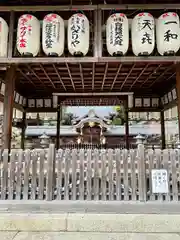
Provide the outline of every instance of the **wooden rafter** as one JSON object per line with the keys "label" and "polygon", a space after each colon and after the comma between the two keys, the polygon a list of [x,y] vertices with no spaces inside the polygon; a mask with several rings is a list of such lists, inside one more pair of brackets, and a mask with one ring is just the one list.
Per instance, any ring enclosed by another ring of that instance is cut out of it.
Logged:
{"label": "wooden rafter", "polygon": [[123,88],[123,87],[131,74],[133,70],[136,65],[137,64],[133,64],[133,65],[125,79],[121,85],[120,90],[120,92]]}
{"label": "wooden rafter", "polygon": [[73,87],[74,91],[76,91],[75,85],[73,80],[72,77],[69,67],[67,63],[65,63],[66,65],[69,76],[71,83]]}
{"label": "wooden rafter", "polygon": [[28,80],[34,87],[35,89],[36,87],[36,86],[32,80],[19,68],[18,67],[18,71],[22,74],[24,78]]}
{"label": "wooden rafter", "polygon": [[117,77],[118,77],[122,67],[122,63],[121,65],[120,63],[116,74],[114,78],[113,82],[111,86],[111,92],[113,88],[117,79]]}
{"label": "wooden rafter", "polygon": [[143,69],[139,75],[135,80],[129,89],[130,92],[133,87],[137,82],[146,70],[149,66],[149,65],[148,63],[144,69],[143,67]]}
{"label": "wooden rafter", "polygon": [[28,65],[27,64],[27,69],[28,67],[29,71],[33,73],[36,78],[40,81],[44,88],[45,90],[46,88],[46,87],[43,82],[38,76],[32,68]]}
{"label": "wooden rafter", "polygon": [[47,73],[42,64],[40,64],[40,67],[44,73],[46,77],[49,81],[53,87],[54,88],[56,88],[53,82]]}
{"label": "wooden rafter", "polygon": [[82,85],[82,89],[84,90],[85,89],[84,84],[83,72],[81,62],[79,65],[80,74]]}
{"label": "wooden rafter", "polygon": [[56,67],[55,64],[52,64],[53,68],[57,75],[59,80],[65,91],[67,91],[66,87],[65,86],[64,82],[63,82],[59,72]]}
{"label": "wooden rafter", "polygon": [[146,81],[143,81],[140,87],[141,89],[142,87],[142,86],[148,82],[148,81],[153,75],[154,74],[158,71],[161,66],[161,64],[159,64],[153,71],[145,80]]}
{"label": "wooden rafter", "polygon": [[105,82],[108,69],[108,63],[106,63],[104,74],[103,81],[102,80],[101,92],[103,90]]}
{"label": "wooden rafter", "polygon": [[150,89],[157,81],[158,83],[159,79],[161,79],[165,74],[166,73],[170,71],[174,65],[170,65],[167,69],[166,67],[166,70],[158,77],[149,85]]}
{"label": "wooden rafter", "polygon": [[92,70],[92,91],[94,91],[95,81],[94,83],[95,79],[95,63],[93,63]]}

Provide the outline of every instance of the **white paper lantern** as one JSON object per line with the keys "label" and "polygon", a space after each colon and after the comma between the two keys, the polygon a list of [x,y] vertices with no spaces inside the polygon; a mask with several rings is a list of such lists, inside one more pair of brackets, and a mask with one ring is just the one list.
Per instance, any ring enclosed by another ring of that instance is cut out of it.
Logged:
{"label": "white paper lantern", "polygon": [[84,56],[88,53],[89,47],[89,21],[85,15],[80,13],[78,13],[73,15],[72,15],[68,21],[68,47],[69,51],[72,55],[79,56]]}
{"label": "white paper lantern", "polygon": [[51,13],[51,14],[46,15],[43,20],[42,35],[42,40],[43,50],[46,55],[53,56],[60,56],[62,55],[64,51],[65,31],[64,26],[64,22],[62,18],[59,15]]}
{"label": "white paper lantern", "polygon": [[133,18],[131,27],[132,43],[132,47],[133,53],[137,56],[146,56],[150,55],[153,51],[155,46],[155,22],[153,16],[149,13],[143,12],[141,13],[140,13]]}
{"label": "white paper lantern", "polygon": [[24,14],[26,15],[23,15],[19,18],[17,30],[17,49],[21,55],[30,56],[35,56],[38,54],[40,47],[40,23],[38,19],[34,16],[29,14]]}
{"label": "white paper lantern", "polygon": [[176,13],[172,12],[168,12],[163,14],[157,19],[156,27],[157,47],[157,49],[160,55],[174,55],[179,50],[180,46],[180,28],[179,17]]}
{"label": "white paper lantern", "polygon": [[7,57],[8,43],[8,36],[9,30],[8,25],[4,19],[0,17],[0,57]]}
{"label": "white paper lantern", "polygon": [[127,17],[122,13],[115,13],[117,14],[113,14],[108,18],[106,26],[106,40],[107,50],[111,56],[125,55],[128,50],[129,44],[129,26]]}

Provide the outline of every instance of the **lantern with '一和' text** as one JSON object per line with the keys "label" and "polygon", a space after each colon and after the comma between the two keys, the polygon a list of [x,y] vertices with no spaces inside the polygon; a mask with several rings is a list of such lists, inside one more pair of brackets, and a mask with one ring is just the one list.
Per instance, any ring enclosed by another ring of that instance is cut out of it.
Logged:
{"label": "lantern with '\u4e00\u548c' text", "polygon": [[163,14],[157,19],[156,26],[156,33],[157,49],[160,55],[175,55],[179,49],[180,47],[180,27],[179,16],[174,12],[168,12]]}

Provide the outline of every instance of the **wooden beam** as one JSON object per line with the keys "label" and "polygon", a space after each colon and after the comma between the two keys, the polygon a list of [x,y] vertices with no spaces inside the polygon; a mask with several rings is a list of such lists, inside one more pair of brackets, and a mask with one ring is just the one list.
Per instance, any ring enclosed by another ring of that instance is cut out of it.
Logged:
{"label": "wooden beam", "polygon": [[30,113],[34,113],[49,112],[57,112],[57,108],[43,108],[45,107],[41,108],[31,107],[29,108],[25,108],[25,111]]}
{"label": "wooden beam", "polygon": [[18,12],[23,12],[34,11],[32,12],[41,11],[39,12],[46,11],[50,12],[53,11],[74,11],[78,9],[79,10],[89,11],[90,10],[96,10],[97,8],[101,10],[110,10],[114,9],[129,10],[154,10],[158,10],[162,9],[162,10],[166,9],[171,10],[175,10],[180,9],[180,4],[117,4],[108,4],[96,5],[92,5],[88,4],[90,5],[53,5],[47,6],[49,5],[33,6],[0,6],[0,11],[3,12],[15,11]]}
{"label": "wooden beam", "polygon": [[52,57],[41,57],[23,58],[25,57],[0,58],[0,64],[28,64],[39,63],[46,64],[53,63],[51,64],[58,63],[90,63],[94,62],[101,63],[107,62],[128,63],[170,63],[176,63],[180,62],[180,56],[156,56],[144,57],[128,56],[125,56],[121,57],[80,57]]}
{"label": "wooden beam", "polygon": [[45,11],[49,12],[54,11],[76,11],[77,9],[80,10],[93,10],[97,9],[97,5],[72,5],[68,4],[70,5],[53,5],[47,6],[49,5],[35,6],[0,6],[0,11],[3,12],[15,11],[16,12],[32,12],[30,11],[35,12],[37,11],[41,12]]}
{"label": "wooden beam", "polygon": [[132,108],[128,111],[131,112],[160,112],[161,110],[161,108],[159,107],[156,108],[152,107],[147,107],[149,108],[145,107],[135,107],[133,108]]}
{"label": "wooden beam", "polygon": [[102,96],[100,97],[107,96],[122,96],[133,95],[133,92],[91,92],[87,93],[89,92],[83,93],[84,92],[78,93],[70,93],[66,92],[68,93],[53,93],[53,95],[58,96],[64,96],[69,97],[67,96],[72,96],[76,97],[81,96],[81,97],[85,96],[89,97],[94,96]]}
{"label": "wooden beam", "polygon": [[11,138],[12,130],[13,112],[14,93],[15,87],[16,70],[16,66],[15,65],[11,65],[7,70],[5,80],[5,88],[4,105],[3,124],[3,149],[9,149],[10,151],[11,145]]}
{"label": "wooden beam", "polygon": [[124,10],[141,10],[142,12],[142,8],[144,10],[161,10],[159,9],[165,10],[163,9],[173,10],[180,9],[180,4],[119,4],[121,5],[113,4],[102,4],[98,5],[98,9],[105,10],[119,9]]}

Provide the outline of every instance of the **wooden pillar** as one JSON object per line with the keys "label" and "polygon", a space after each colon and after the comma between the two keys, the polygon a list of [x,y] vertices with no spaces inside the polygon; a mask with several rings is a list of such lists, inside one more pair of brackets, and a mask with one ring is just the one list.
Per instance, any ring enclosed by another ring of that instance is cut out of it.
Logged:
{"label": "wooden pillar", "polygon": [[15,83],[16,71],[16,67],[15,65],[11,65],[7,70],[5,80],[5,90],[4,103],[4,107],[3,126],[3,144],[2,148],[5,149],[10,149],[11,145],[12,124],[13,118],[13,109],[14,97]]}
{"label": "wooden pillar", "polygon": [[162,149],[165,149],[166,148],[165,133],[165,125],[164,116],[164,112],[162,109],[160,113],[161,127],[161,145]]}
{"label": "wooden pillar", "polygon": [[60,143],[60,116],[61,118],[60,113],[61,107],[60,105],[57,109],[57,123],[56,128],[57,126],[56,130],[57,128],[56,135],[56,149],[59,149],[60,145],[59,147]]}
{"label": "wooden pillar", "polygon": [[25,145],[25,137],[26,123],[26,112],[23,112],[22,126],[21,139],[21,149],[24,149]]}
{"label": "wooden pillar", "polygon": [[178,127],[179,133],[178,131],[179,135],[179,141],[180,139],[180,65],[179,63],[176,67],[176,85],[177,97],[177,101],[178,115],[178,125],[179,129]]}
{"label": "wooden pillar", "polygon": [[125,141],[126,149],[129,149],[129,119],[128,108],[126,108],[125,111]]}

